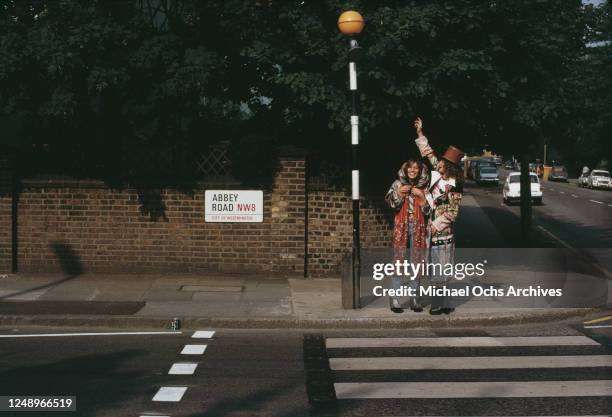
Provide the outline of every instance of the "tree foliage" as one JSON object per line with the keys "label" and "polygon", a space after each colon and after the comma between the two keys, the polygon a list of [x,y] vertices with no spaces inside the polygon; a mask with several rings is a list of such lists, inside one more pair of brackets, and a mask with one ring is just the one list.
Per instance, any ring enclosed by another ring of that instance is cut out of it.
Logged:
{"label": "tree foliage", "polygon": [[366,18],[366,28],[359,41],[366,55],[359,65],[359,105],[363,132],[364,174],[380,191],[400,161],[413,150],[412,118],[423,116],[433,143],[440,149],[451,142],[471,152],[487,144],[504,153],[536,152],[545,141],[569,155],[574,153],[577,141],[586,141],[586,148],[609,152],[605,136],[610,126],[610,47],[594,50],[585,44],[610,35],[610,1],[602,8],[584,7],[579,0],[445,1],[339,1],[293,0],[269,2],[242,0],[212,1],[179,0],[155,1],[2,0],[0,12],[0,113],[27,121],[22,135],[36,144],[49,144],[49,156],[33,165],[72,167],[73,171],[108,177],[109,167],[116,167],[116,181],[143,181],[154,176],[175,180],[192,176],[193,156],[216,140],[234,140],[234,155],[243,171],[267,158],[269,147],[292,143],[311,150],[312,157],[343,166],[348,159],[350,101],[347,64],[348,42],[335,25],[341,10],[358,9]]}

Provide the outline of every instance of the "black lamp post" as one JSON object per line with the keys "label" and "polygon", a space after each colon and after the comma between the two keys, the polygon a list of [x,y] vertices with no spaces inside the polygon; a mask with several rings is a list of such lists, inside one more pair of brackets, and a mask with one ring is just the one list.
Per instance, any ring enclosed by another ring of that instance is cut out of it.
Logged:
{"label": "black lamp post", "polygon": [[352,181],[352,212],[353,216],[352,237],[352,262],[351,267],[353,303],[352,308],[360,308],[360,204],[359,181],[359,161],[358,157],[359,141],[359,126],[357,84],[357,63],[361,50],[355,38],[363,29],[365,24],[362,16],[357,11],[346,11],[339,16],[338,25],[341,32],[350,37],[349,70],[350,89],[352,94],[352,114],[350,118],[351,129]]}

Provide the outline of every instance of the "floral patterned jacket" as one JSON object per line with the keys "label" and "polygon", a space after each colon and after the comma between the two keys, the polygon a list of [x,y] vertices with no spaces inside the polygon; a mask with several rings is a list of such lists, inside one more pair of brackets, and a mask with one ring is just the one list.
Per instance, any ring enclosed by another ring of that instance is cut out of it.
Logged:
{"label": "floral patterned jacket", "polygon": [[431,233],[430,244],[434,246],[449,243],[454,243],[454,226],[458,215],[460,202],[462,197],[462,186],[453,178],[443,179],[441,175],[436,169],[438,163],[438,159],[433,153],[427,142],[427,138],[423,136],[419,138],[415,141],[423,156],[427,155],[433,169],[431,175],[431,181],[427,190],[426,198],[432,211],[430,218],[430,223]]}

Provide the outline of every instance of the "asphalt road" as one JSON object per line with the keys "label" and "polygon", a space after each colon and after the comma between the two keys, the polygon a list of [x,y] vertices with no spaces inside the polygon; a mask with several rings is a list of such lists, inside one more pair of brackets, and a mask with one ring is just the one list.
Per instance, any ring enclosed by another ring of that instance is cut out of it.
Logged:
{"label": "asphalt road", "polygon": [[[577,187],[574,179],[567,183],[559,182],[542,182],[543,204],[533,206],[534,239],[529,246],[536,247],[595,248],[612,248],[612,190],[594,190]],[[509,206],[503,203],[502,194],[502,180],[497,187],[489,186],[479,186],[468,180],[465,193],[472,195],[503,236],[503,241],[497,242],[497,247],[520,247],[524,245],[520,233],[520,209],[518,205]],[[499,176],[504,179],[508,172],[502,169]]]}
{"label": "asphalt road", "polygon": [[[218,330],[211,339],[193,339],[191,330],[179,334],[70,336],[58,337],[3,337],[0,350],[0,386],[2,395],[77,395],[78,412],[69,413],[17,413],[13,415],[125,416],[263,416],[286,417],[309,416],[345,416],[468,415],[575,416],[610,415],[612,407],[612,333],[608,327],[585,329],[581,326],[551,324],[477,329],[454,329],[383,331]],[[153,402],[161,387],[187,387],[186,392],[178,402]],[[11,336],[46,333],[74,333],[63,329],[5,329],[2,334]],[[193,374],[167,375],[176,362],[190,362],[198,364]],[[195,343],[208,345],[203,355],[181,355],[184,346]]]}

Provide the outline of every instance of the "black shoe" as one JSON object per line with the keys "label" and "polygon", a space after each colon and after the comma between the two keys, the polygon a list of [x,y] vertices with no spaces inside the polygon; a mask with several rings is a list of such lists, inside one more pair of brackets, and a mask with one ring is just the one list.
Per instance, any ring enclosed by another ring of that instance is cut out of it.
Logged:
{"label": "black shoe", "polygon": [[411,298],[410,301],[410,307],[413,312],[417,312],[418,313],[423,311],[423,308],[415,298]]}
{"label": "black shoe", "polygon": [[429,314],[432,315],[438,315],[442,314],[444,309],[441,307],[431,307],[429,311]]}
{"label": "black shoe", "polygon": [[404,309],[403,308],[395,307],[391,307],[391,311],[394,313],[403,313],[404,311]]}

